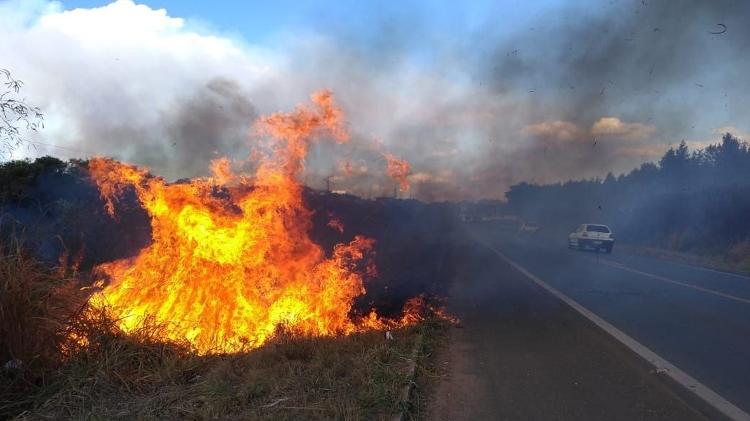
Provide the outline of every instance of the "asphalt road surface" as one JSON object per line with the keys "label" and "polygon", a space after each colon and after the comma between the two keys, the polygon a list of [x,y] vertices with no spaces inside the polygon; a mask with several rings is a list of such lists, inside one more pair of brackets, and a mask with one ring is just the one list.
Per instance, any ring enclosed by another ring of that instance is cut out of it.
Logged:
{"label": "asphalt road surface", "polygon": [[[439,385],[428,418],[445,420],[466,419],[701,419],[718,417],[711,407],[656,371],[636,354],[519,271],[520,266],[677,367],[743,411],[750,411],[750,278],[666,261],[614,252],[611,256],[568,250],[565,237],[556,242],[542,236],[524,235],[494,225],[467,225],[467,238],[460,240],[452,259],[457,266],[450,299],[451,310],[462,319],[462,328],[454,329],[449,347],[440,357],[449,366],[447,379]],[[499,256],[498,252],[510,259],[514,265]]]}

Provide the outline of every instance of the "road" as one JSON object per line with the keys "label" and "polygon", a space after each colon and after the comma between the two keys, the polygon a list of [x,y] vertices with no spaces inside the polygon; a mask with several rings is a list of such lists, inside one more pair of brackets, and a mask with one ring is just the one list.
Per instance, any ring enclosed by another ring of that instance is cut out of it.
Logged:
{"label": "road", "polygon": [[[750,278],[615,251],[611,256],[567,250],[564,238],[556,242],[540,237],[523,236],[495,225],[468,226],[469,232],[454,260],[460,268],[451,293],[451,308],[463,321],[464,328],[453,330],[450,349],[442,356],[450,366],[448,378],[439,388],[431,417],[437,419],[696,419],[715,416],[710,408],[659,373],[619,342],[521,273],[518,266],[568,297],[691,376],[742,410],[750,412]],[[514,262],[508,264],[498,253]]]}

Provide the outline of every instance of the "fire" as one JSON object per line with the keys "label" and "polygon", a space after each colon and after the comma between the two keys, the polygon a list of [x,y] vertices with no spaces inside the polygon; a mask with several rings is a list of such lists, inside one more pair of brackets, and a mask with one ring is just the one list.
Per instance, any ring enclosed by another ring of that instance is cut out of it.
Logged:
{"label": "fire", "polygon": [[278,113],[259,119],[254,132],[268,141],[267,148],[256,154],[260,159],[253,179],[233,174],[229,160],[223,159],[212,162],[213,177],[171,184],[161,178],[152,176],[145,169],[104,158],[93,158],[89,165],[91,175],[106,202],[107,211],[115,216],[118,200],[126,190],[133,189],[151,219],[152,243],[134,257],[101,265],[96,269],[111,281],[91,302],[95,308],[108,308],[116,315],[122,329],[132,331],[149,319],[161,325],[166,338],[189,342],[199,353],[234,352],[258,347],[271,338],[279,325],[300,334],[317,335],[347,334],[359,329],[392,326],[372,313],[361,321],[353,321],[350,315],[354,299],[364,293],[364,277],[377,272],[368,263],[375,241],[358,235],[348,244],[337,244],[330,258],[308,236],[313,214],[302,201],[302,187],[297,180],[304,167],[304,160],[311,142],[327,134],[340,144],[348,140],[341,110],[336,106],[330,93],[325,91],[312,96],[312,105],[301,106],[289,114]]}
{"label": "fire", "polygon": [[342,171],[345,175],[350,177],[354,174],[354,170],[353,165],[350,161],[347,160],[340,163],[340,167]]}
{"label": "fire", "polygon": [[407,178],[410,172],[410,165],[408,161],[400,159],[393,155],[388,153],[382,153],[387,162],[387,174],[399,183],[399,187],[401,191],[405,191],[409,189],[410,186],[408,178]]}
{"label": "fire", "polygon": [[336,218],[332,218],[328,221],[327,226],[338,231],[339,233],[343,233],[344,231],[344,227],[343,223],[338,219]]}

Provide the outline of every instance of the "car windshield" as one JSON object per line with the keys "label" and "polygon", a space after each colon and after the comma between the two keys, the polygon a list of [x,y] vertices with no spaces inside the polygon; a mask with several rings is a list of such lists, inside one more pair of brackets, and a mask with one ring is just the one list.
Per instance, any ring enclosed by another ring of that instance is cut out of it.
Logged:
{"label": "car windshield", "polygon": [[610,231],[608,227],[601,225],[587,225],[587,231],[590,232],[606,233],[610,233]]}

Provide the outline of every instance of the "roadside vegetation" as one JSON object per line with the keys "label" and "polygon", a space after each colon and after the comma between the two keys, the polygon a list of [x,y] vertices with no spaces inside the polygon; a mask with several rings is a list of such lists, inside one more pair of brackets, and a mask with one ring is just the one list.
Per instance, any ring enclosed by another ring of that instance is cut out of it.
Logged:
{"label": "roadside vegetation", "polygon": [[242,354],[198,356],[184,344],[161,340],[158,326],[147,326],[134,333],[125,335],[105,312],[84,312],[87,292],[69,271],[49,267],[39,262],[19,244],[4,244],[0,256],[1,289],[0,294],[0,362],[0,418],[41,419],[386,419],[404,408],[400,401],[401,388],[410,381],[406,369],[418,336],[432,336],[445,327],[445,321],[427,320],[421,324],[393,332],[394,340],[387,340],[382,332],[369,332],[342,337],[300,337],[280,329],[276,337],[263,348]]}
{"label": "roadside vegetation", "polygon": [[711,255],[704,255],[684,252],[674,251],[659,247],[636,245],[621,245],[619,249],[635,254],[660,258],[695,266],[699,266],[721,271],[750,274],[750,241],[744,241],[734,245],[729,249],[727,254]]}
{"label": "roadside vegetation", "polygon": [[703,260],[713,265],[734,270],[750,271],[750,196],[750,144],[726,133],[720,142],[691,152],[684,142],[666,152],[658,163],[647,163],[627,174],[616,176],[610,174],[604,179],[585,180],[546,185],[538,185],[523,183],[513,186],[507,194],[507,209],[520,215],[527,220],[545,221],[545,229],[559,229],[564,232],[583,222],[598,222],[611,225],[619,241],[640,246],[649,251],[665,250],[697,262]]}

